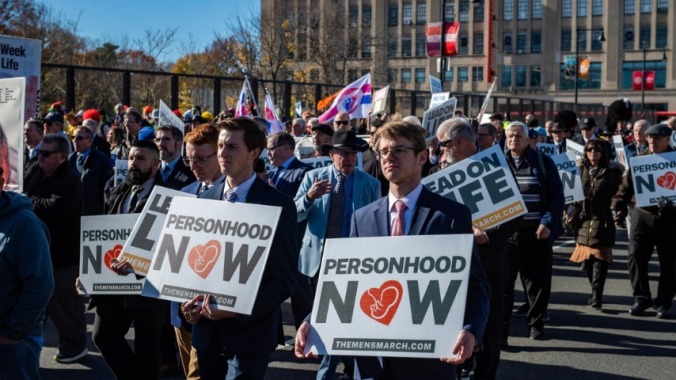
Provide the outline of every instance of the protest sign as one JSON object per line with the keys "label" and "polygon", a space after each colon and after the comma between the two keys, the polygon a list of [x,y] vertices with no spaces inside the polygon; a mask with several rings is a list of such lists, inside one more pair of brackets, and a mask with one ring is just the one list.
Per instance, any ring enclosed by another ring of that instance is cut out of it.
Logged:
{"label": "protest sign", "polygon": [[536,150],[548,156],[552,156],[558,154],[558,148],[557,144],[547,143],[537,143],[536,146]]}
{"label": "protest sign", "polygon": [[330,157],[326,156],[321,156],[323,157],[319,157],[304,159],[300,161],[304,163],[310,165],[315,169],[323,167],[332,165],[332,161]]}
{"label": "protest sign", "polygon": [[[478,117],[477,119],[480,120],[480,123],[484,123],[483,119],[486,114],[485,112],[488,106],[495,84],[497,80],[496,76],[487,92],[479,112]],[[486,122],[490,122],[490,118],[489,120],[485,121]]]}
{"label": "protest sign", "polygon": [[676,149],[676,131],[674,131],[671,136],[670,139],[669,145],[673,148]]}
{"label": "protest sign", "polygon": [[120,276],[111,269],[113,259],[118,259],[124,244],[131,232],[131,226],[137,221],[139,214],[122,214],[118,215],[85,216],[81,217],[81,224],[80,239],[81,243],[80,252],[80,270],[79,275],[84,293],[92,295],[93,294],[119,295],[126,294],[140,294],[143,281],[138,279],[134,275]]}
{"label": "protest sign", "polygon": [[438,106],[430,109],[424,113],[422,126],[425,131],[425,135],[426,141],[430,141],[436,137],[436,131],[439,125],[444,121],[453,117],[457,102],[457,98],[453,97]]}
{"label": "protest sign", "polygon": [[161,99],[159,102],[159,116],[158,125],[160,126],[167,125],[174,126],[180,129],[182,133],[185,133],[185,123],[176,115],[172,112],[171,108],[166,105]]}
{"label": "protest sign", "polygon": [[244,314],[251,314],[281,212],[281,208],[252,204],[176,197],[172,202],[166,217],[142,294],[144,296],[182,302],[193,299],[196,295],[209,293],[213,296],[216,308]]}
{"label": "protest sign", "polygon": [[[42,48],[41,50],[42,40],[27,39],[13,36],[0,35],[0,78],[17,78],[21,77],[25,78],[25,88],[23,99],[22,113],[24,120],[28,120],[32,117],[38,117],[39,113],[41,68]],[[23,130],[19,128],[19,133]]]}
{"label": "protest sign", "polygon": [[23,191],[23,174],[24,158],[23,131],[26,84],[26,78],[20,77],[0,79],[0,166],[3,171],[4,189],[18,191]]}
{"label": "protest sign", "polygon": [[467,206],[472,214],[473,223],[477,228],[486,229],[501,224],[526,213],[527,210],[515,180],[501,151],[499,145],[494,146],[422,179],[422,184],[433,192],[459,202]]}
{"label": "protest sign", "polygon": [[[441,235],[336,239],[327,239],[314,301],[310,332],[305,352],[314,351],[322,354],[341,355],[391,356],[439,358],[452,356],[451,350],[463,325],[473,242],[473,234]],[[425,247],[423,256],[419,249]]]}
{"label": "protest sign", "polygon": [[567,153],[553,155],[551,158],[554,162],[556,166],[563,185],[565,203],[570,203],[584,200],[584,195],[581,181],[581,177],[576,164],[577,156],[572,152],[565,152]]}
{"label": "protest sign", "polygon": [[619,163],[623,165],[624,169],[624,173],[626,173],[629,167],[629,164],[623,140],[621,135],[613,135],[612,137],[615,150],[616,158]]}
{"label": "protest sign", "polygon": [[371,114],[377,114],[385,111],[387,99],[389,89],[389,85],[375,92],[373,96],[373,100]]}
{"label": "protest sign", "polygon": [[438,106],[442,104],[447,100],[448,100],[450,96],[450,92],[442,92],[438,93],[432,94],[430,102],[428,109],[431,109]]}
{"label": "protest sign", "polygon": [[442,83],[440,79],[435,77],[436,76],[429,75],[430,87],[431,94],[434,94],[443,92],[443,90]]}
{"label": "protest sign", "polygon": [[114,177],[114,187],[125,181],[128,174],[128,160],[124,160],[117,159],[115,160]]}
{"label": "protest sign", "polygon": [[632,157],[630,164],[633,177],[633,183],[637,207],[645,207],[658,205],[660,201],[667,200],[676,203],[676,152],[668,152],[666,153],[654,154]]}
{"label": "protest sign", "polygon": [[175,190],[155,185],[131,233],[131,235],[124,245],[120,260],[130,262],[134,272],[145,276],[148,272],[153,254],[157,245],[158,238],[171,203],[174,197],[182,197],[195,198],[196,195]]}
{"label": "protest sign", "polygon": [[584,157],[584,146],[570,139],[566,139],[566,151],[569,152],[573,152],[576,156],[578,158]]}

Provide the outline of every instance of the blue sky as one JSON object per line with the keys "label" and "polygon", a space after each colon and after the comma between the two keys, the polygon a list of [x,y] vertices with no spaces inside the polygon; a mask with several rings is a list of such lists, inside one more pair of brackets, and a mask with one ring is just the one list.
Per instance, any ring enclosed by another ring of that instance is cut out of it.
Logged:
{"label": "blue sky", "polygon": [[125,36],[131,41],[145,36],[145,29],[162,30],[178,27],[173,44],[165,56],[159,56],[160,60],[174,61],[188,50],[201,51],[213,41],[215,33],[225,36],[229,35],[225,25],[228,18],[240,15],[247,19],[253,11],[257,16],[260,12],[260,0],[195,0],[191,1],[163,0],[117,0],[113,1],[97,0],[41,0],[54,11],[54,15],[61,15],[68,19],[77,23],[77,34],[94,41],[119,43]]}

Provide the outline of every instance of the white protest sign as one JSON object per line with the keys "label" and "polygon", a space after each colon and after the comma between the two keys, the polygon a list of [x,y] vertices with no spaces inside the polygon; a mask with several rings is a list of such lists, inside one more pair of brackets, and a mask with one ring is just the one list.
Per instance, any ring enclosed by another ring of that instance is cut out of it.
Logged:
{"label": "white protest sign", "polygon": [[676,203],[676,152],[666,152],[668,153],[653,154],[642,156],[634,156],[630,161],[637,207],[645,207],[657,205],[661,197]]}
{"label": "white protest sign", "polygon": [[445,235],[327,239],[312,311],[311,328],[305,350],[334,355],[352,355],[431,358],[452,357],[451,350],[463,325],[473,242],[473,234]]}
{"label": "white protest sign", "polygon": [[422,126],[425,131],[425,135],[426,141],[430,141],[436,137],[436,131],[439,125],[444,121],[448,119],[453,118],[457,102],[457,98],[453,97],[438,106],[430,109],[424,113]]}
{"label": "white protest sign", "polygon": [[[312,155],[314,152],[314,147],[312,143],[312,138],[308,136],[298,137],[294,136],[295,143],[294,154],[298,159]],[[267,158],[267,148],[265,151]]]}
{"label": "white protest sign", "polygon": [[616,158],[619,163],[623,165],[625,174],[629,167],[628,159],[623,140],[621,135],[613,135],[612,137],[616,155]]}
{"label": "white protest sign", "polygon": [[494,146],[422,179],[422,184],[433,192],[464,204],[470,209],[474,226],[485,230],[508,221],[526,213],[527,210],[516,182],[501,151],[499,144]]}
{"label": "white protest sign", "polygon": [[115,160],[114,177],[114,187],[125,181],[128,174],[128,160],[124,160],[117,159]]}
{"label": "white protest sign", "polygon": [[110,295],[133,294],[140,294],[144,279],[137,279],[135,275],[120,276],[111,269],[112,259],[118,259],[124,244],[131,232],[131,227],[137,220],[139,214],[123,214],[119,215],[81,216],[80,247],[80,265],[79,277],[85,294],[103,294]]}
{"label": "white protest sign", "polygon": [[558,154],[558,148],[557,144],[547,143],[537,143],[536,146],[536,150],[548,156],[552,156]]}
{"label": "white protest sign", "polygon": [[435,77],[436,76],[429,75],[430,87],[431,94],[439,93],[444,91],[443,90],[442,83],[440,79]]}
{"label": "white protest sign", "polygon": [[584,200],[584,195],[580,175],[576,163],[577,158],[574,152],[568,152],[566,153],[553,155],[551,158],[554,162],[556,166],[563,185],[565,203],[570,203]]}
{"label": "white protest sign", "polygon": [[321,156],[323,157],[318,157],[305,159],[301,160],[303,163],[310,165],[315,169],[323,167],[332,165],[332,161],[330,157],[326,156]]}
{"label": "white protest sign", "polygon": [[300,101],[296,102],[295,103],[295,111],[296,117],[301,117],[303,112],[302,102]]}
{"label": "white protest sign", "polygon": [[442,104],[447,100],[448,100],[450,96],[450,92],[438,92],[440,93],[436,93],[432,94],[430,102],[428,109],[431,109],[438,106]]}
{"label": "white protest sign", "polygon": [[386,107],[387,97],[389,90],[389,85],[375,92],[373,96],[373,100],[371,113],[374,114],[384,112]]}
{"label": "white protest sign", "polygon": [[180,129],[182,133],[185,133],[185,123],[176,115],[172,112],[171,108],[166,105],[161,99],[159,102],[159,121],[158,119],[159,126],[167,125],[174,126]]}
{"label": "white protest sign", "polygon": [[[0,78],[17,78],[21,77],[25,78],[25,90],[23,98],[22,114],[25,120],[39,116],[41,65],[42,51],[41,47],[42,41],[32,39],[28,39],[12,36],[0,35]],[[22,127],[19,132],[21,135]]]}
{"label": "white protest sign", "polygon": [[[487,92],[481,107],[480,109],[479,116],[480,123],[484,123],[483,119],[486,114],[485,113],[486,110],[488,106],[495,84],[497,80],[496,76]],[[490,120],[486,121],[484,122],[490,122]]]}
{"label": "white protest sign", "polygon": [[577,156],[575,157],[579,158],[584,156],[584,146],[570,139],[566,139],[566,151],[568,152],[572,152]]}
{"label": "white protest sign", "polygon": [[182,198],[176,197],[172,202],[164,224],[142,294],[144,296],[182,302],[190,300],[199,294],[212,294],[217,309],[250,315],[253,307],[281,212],[281,208],[262,205],[211,200]]}
{"label": "white protest sign", "polygon": [[3,169],[4,189],[16,191],[23,191],[23,175],[24,157],[23,132],[26,85],[26,78],[22,77],[14,77],[16,78],[0,79],[0,167]]}
{"label": "white protest sign", "polygon": [[158,239],[168,211],[174,197],[182,197],[195,198],[196,195],[175,190],[155,185],[131,233],[131,235],[124,245],[120,260],[129,262],[136,273],[143,275],[147,275],[154,252],[157,245]]}

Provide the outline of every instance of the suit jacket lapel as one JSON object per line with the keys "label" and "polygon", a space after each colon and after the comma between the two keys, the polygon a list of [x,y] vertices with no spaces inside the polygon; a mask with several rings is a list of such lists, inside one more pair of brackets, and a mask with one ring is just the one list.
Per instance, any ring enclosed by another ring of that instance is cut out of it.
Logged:
{"label": "suit jacket lapel", "polygon": [[388,197],[384,197],[377,201],[379,202],[378,207],[375,208],[373,212],[376,226],[377,228],[378,236],[390,236],[388,201]]}
{"label": "suit jacket lapel", "polygon": [[362,201],[362,187],[365,182],[361,180],[359,171],[356,168],[353,172],[353,180],[352,184],[353,188],[352,197],[353,201],[353,205],[358,205],[357,208],[358,208],[364,205]]}
{"label": "suit jacket lapel", "polygon": [[430,204],[432,200],[431,192],[424,187],[420,195],[413,211],[413,218],[410,229],[408,235],[420,235],[422,234],[427,223],[430,211]]}
{"label": "suit jacket lapel", "polygon": [[[321,197],[322,203],[323,213],[327,216],[327,220],[330,207],[331,191]],[[332,183],[333,181],[333,170],[332,166],[327,166],[320,176],[320,180],[326,179]]]}

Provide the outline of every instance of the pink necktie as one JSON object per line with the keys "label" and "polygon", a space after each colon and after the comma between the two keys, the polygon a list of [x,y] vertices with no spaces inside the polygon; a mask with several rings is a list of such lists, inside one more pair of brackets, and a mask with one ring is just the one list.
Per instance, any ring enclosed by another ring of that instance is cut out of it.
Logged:
{"label": "pink necktie", "polygon": [[406,204],[401,200],[397,200],[394,204],[395,209],[396,213],[393,223],[391,234],[391,236],[401,236],[405,235],[406,222],[405,219],[405,212],[407,208]]}

